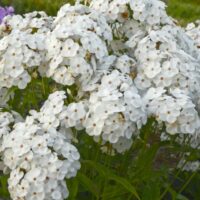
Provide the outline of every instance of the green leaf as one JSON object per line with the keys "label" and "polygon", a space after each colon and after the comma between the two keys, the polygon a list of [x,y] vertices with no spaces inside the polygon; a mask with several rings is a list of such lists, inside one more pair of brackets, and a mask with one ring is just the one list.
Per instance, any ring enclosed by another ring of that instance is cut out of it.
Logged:
{"label": "green leaf", "polygon": [[79,172],[77,175],[78,180],[80,181],[81,185],[89,191],[95,196],[98,197],[100,193],[99,189],[95,183],[84,174]]}
{"label": "green leaf", "polygon": [[150,181],[149,183],[145,184],[142,188],[142,200],[159,200],[160,194],[160,188],[158,182],[154,181]]}
{"label": "green leaf", "polygon": [[157,152],[159,148],[159,146],[158,144],[154,144],[149,148],[143,148],[139,154],[138,158],[137,159],[134,164],[136,170],[133,175],[135,175],[132,177],[138,178],[139,176],[141,182],[142,179],[145,179],[150,176],[151,176],[152,173],[150,172],[153,172],[152,165]]}
{"label": "green leaf", "polygon": [[106,178],[106,179],[115,181],[117,183],[121,185],[131,193],[138,199],[140,199],[140,198],[134,186],[127,180],[126,179],[114,174],[111,170],[100,164],[92,161],[86,160],[82,162],[84,163],[82,164],[90,165],[88,166],[92,167],[98,171],[99,173],[100,174]]}
{"label": "green leaf", "polygon": [[67,183],[67,184],[69,191],[69,198],[67,199],[72,200],[76,200],[76,197],[78,192],[78,188],[79,186],[77,178],[74,179],[69,181],[69,183]]}
{"label": "green leaf", "polygon": [[189,200],[189,199],[181,194],[178,194],[176,198],[176,200]]}
{"label": "green leaf", "polygon": [[120,186],[122,185],[117,185],[115,186],[111,185],[107,185],[104,189],[102,196],[102,200],[114,199],[114,198],[118,197],[122,197],[122,195],[124,195],[128,193],[128,191],[125,191],[123,187]]}
{"label": "green leaf", "polygon": [[0,197],[3,197],[7,199],[9,196],[9,194],[7,186],[7,181],[8,177],[4,175],[2,176],[0,176],[0,184],[1,182],[0,191]]}

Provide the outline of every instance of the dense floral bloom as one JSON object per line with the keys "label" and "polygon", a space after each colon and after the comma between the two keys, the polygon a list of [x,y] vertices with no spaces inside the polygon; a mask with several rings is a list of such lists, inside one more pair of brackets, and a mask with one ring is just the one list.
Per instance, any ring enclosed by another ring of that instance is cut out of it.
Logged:
{"label": "dense floral bloom", "polygon": [[[165,127],[165,133],[161,135],[161,139],[167,139],[169,135],[177,135],[177,140],[180,144],[185,135],[191,136],[191,146],[197,149],[200,143],[200,119],[199,115],[200,109],[200,70],[199,37],[198,26],[189,25],[186,31],[175,24],[171,18],[167,16],[164,3],[158,0],[92,0],[90,6],[85,6],[78,3],[74,6],[67,4],[60,9],[56,17],[47,16],[44,12],[35,12],[23,15],[7,16],[0,26],[0,96],[1,107],[5,106],[10,97],[5,95],[8,89],[15,86],[21,89],[26,88],[31,79],[32,75],[36,70],[41,77],[47,77],[62,85],[68,87],[67,93],[71,94],[70,88],[76,88],[75,94],[70,101],[66,101],[66,95],[65,91],[57,91],[51,94],[39,111],[31,110],[24,120],[15,114],[1,111],[0,116],[1,135],[1,148],[5,170],[10,170],[9,190],[13,199],[30,199],[61,200],[66,198],[68,194],[64,179],[74,177],[80,167],[79,159],[80,155],[71,140],[73,136],[71,129],[84,130],[89,135],[102,144],[102,150],[106,152],[106,143],[112,144],[113,151],[121,153],[130,148],[135,138],[140,137],[140,130],[150,118],[154,117],[157,122]],[[194,167],[199,165],[193,163]]]}
{"label": "dense floral bloom", "polygon": [[65,93],[62,91],[57,91],[49,96],[48,100],[44,104],[39,113],[33,110],[29,112],[31,115],[26,117],[25,121],[20,122],[16,122],[11,131],[7,126],[13,121],[11,113],[1,113],[1,129],[3,129],[2,144],[1,150],[3,153],[3,161],[6,168],[11,171],[9,180],[8,181],[10,194],[13,199],[56,199],[60,200],[65,199],[68,195],[67,189],[65,183],[64,178],[70,178],[75,176],[77,171],[80,167],[79,161],[80,156],[76,148],[70,143],[70,130],[66,129],[60,129],[61,122],[59,118],[64,105]]}

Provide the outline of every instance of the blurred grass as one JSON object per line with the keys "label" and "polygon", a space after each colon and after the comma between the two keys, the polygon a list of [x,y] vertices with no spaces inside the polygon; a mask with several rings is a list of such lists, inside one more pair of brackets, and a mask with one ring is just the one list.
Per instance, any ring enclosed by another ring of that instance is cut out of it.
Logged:
{"label": "blurred grass", "polygon": [[[200,19],[200,0],[164,0],[167,2],[168,6],[167,10],[168,10],[169,15],[179,20],[181,25],[185,25],[189,22],[196,21],[194,20]],[[35,10],[43,10],[47,12],[47,13],[51,15],[55,15],[60,6],[66,3],[71,3],[75,1],[73,0],[0,0],[0,5],[12,5],[14,6],[17,13],[24,13],[29,12]]]}
{"label": "blurred grass", "polygon": [[181,25],[185,25],[190,22],[192,22],[198,19],[200,19],[200,0],[168,0],[168,9],[167,9],[169,14],[180,22]]}

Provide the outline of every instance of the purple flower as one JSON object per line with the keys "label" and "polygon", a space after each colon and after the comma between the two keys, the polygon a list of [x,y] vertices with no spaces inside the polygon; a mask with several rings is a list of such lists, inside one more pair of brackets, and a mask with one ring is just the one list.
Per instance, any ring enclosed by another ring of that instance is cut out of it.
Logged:
{"label": "purple flower", "polygon": [[8,15],[13,15],[14,13],[14,8],[11,6],[7,7],[0,7],[0,23],[1,23],[4,17]]}

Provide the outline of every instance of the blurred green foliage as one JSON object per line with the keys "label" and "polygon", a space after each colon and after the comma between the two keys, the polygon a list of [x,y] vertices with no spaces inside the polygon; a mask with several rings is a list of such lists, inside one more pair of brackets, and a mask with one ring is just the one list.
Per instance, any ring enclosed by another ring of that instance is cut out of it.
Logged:
{"label": "blurred green foliage", "polygon": [[168,13],[173,17],[179,21],[181,25],[186,25],[187,23],[192,22],[198,19],[200,19],[200,0],[168,0]]}

